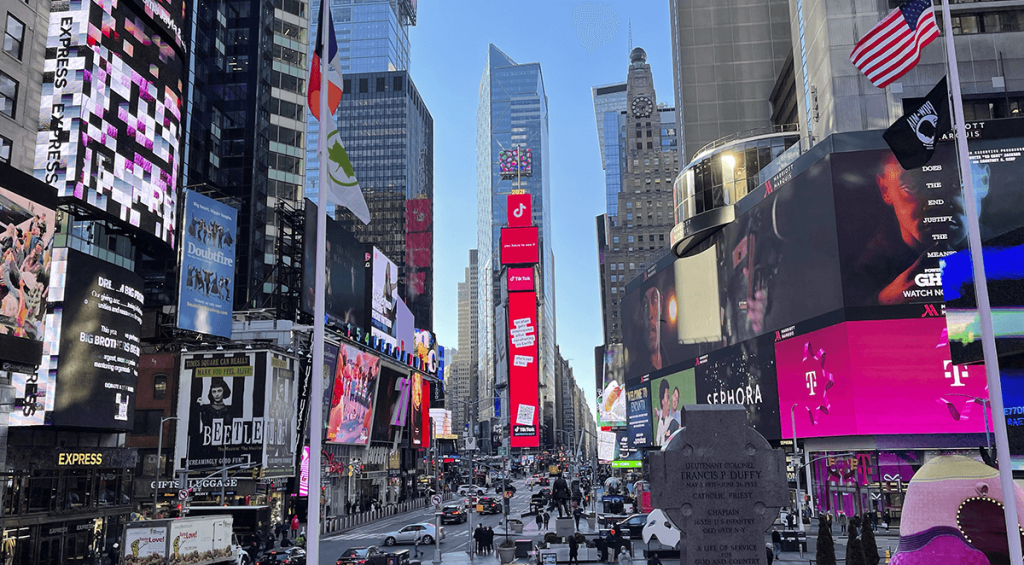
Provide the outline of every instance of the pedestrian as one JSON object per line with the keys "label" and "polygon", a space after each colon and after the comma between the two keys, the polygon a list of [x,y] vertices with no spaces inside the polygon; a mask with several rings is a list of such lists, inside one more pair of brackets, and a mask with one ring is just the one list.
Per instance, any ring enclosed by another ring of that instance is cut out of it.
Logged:
{"label": "pedestrian", "polygon": [[840,510],[839,513],[838,521],[841,528],[841,534],[847,533],[848,518],[843,510]]}
{"label": "pedestrian", "polygon": [[600,562],[604,563],[608,563],[608,554],[609,554],[607,541],[603,537],[598,536],[594,541],[595,546],[599,552],[599,558]]}
{"label": "pedestrian", "polygon": [[417,535],[414,541],[414,553],[415,557],[419,557],[422,555],[422,551],[420,549],[420,545],[422,541],[422,529]]}
{"label": "pedestrian", "polygon": [[829,528],[829,532],[832,533],[833,515],[833,514],[830,508],[826,513],[825,515],[826,519],[826,524],[827,524]]}
{"label": "pedestrian", "polygon": [[576,530],[579,531],[580,520],[583,514],[581,509],[577,506],[573,511],[573,515],[575,522]]}
{"label": "pedestrian", "polygon": [[300,526],[300,522],[299,518],[297,514],[293,514],[291,521],[291,527],[292,539],[295,539],[297,537],[299,528]]}
{"label": "pedestrian", "polygon": [[883,525],[885,528],[886,532],[888,532],[891,519],[891,514],[888,508],[883,511]]}
{"label": "pedestrian", "polygon": [[773,561],[774,561],[775,557],[772,546],[766,544],[766,557],[768,565],[772,565]]}
{"label": "pedestrian", "polygon": [[474,542],[475,540],[476,552],[477,554],[481,554],[483,550],[483,528],[482,524],[478,524],[478,526],[473,534]]}
{"label": "pedestrian", "polygon": [[578,553],[579,547],[579,543],[574,534],[568,538],[569,550],[569,564],[572,565],[574,562],[579,565]]}
{"label": "pedestrian", "polygon": [[632,565],[632,557],[628,551],[623,550],[618,553],[618,565]]}
{"label": "pedestrian", "polygon": [[545,511],[543,515],[543,516],[544,527],[546,531],[549,527],[550,515],[549,513]]}
{"label": "pedestrian", "polygon": [[287,528],[282,520],[276,526],[275,535],[283,541],[287,536]]}
{"label": "pedestrian", "polygon": [[782,548],[782,542],[781,535],[777,529],[774,527],[771,536],[774,553],[775,558],[779,558]]}
{"label": "pedestrian", "polygon": [[646,565],[662,565],[660,558],[657,554],[657,552],[651,552]]}
{"label": "pedestrian", "polygon": [[493,549],[493,542],[494,534],[493,529],[489,527],[485,527],[484,534],[484,549],[485,553],[489,554]]}
{"label": "pedestrian", "polygon": [[538,531],[542,530],[544,521],[543,518],[544,513],[542,509],[538,509],[536,517],[536,520]]}

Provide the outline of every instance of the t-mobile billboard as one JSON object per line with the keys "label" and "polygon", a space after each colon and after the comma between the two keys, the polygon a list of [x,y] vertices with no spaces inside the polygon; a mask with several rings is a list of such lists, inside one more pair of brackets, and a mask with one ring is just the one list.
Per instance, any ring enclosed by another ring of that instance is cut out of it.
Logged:
{"label": "t-mobile billboard", "polygon": [[534,292],[509,293],[508,304],[509,380],[510,415],[511,421],[511,447],[539,447],[538,422],[539,387],[538,383],[537,298]]}

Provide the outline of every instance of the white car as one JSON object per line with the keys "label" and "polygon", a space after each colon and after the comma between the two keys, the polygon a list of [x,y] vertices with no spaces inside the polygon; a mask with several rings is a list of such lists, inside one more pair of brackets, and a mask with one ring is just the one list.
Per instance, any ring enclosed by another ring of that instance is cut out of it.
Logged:
{"label": "white car", "polygon": [[467,496],[475,494],[478,495],[482,495],[486,493],[486,490],[482,487],[475,485],[460,485],[457,490],[457,494],[461,496]]}
{"label": "white car", "polygon": [[445,537],[445,531],[442,526],[437,534],[435,531],[435,525],[427,523],[417,523],[405,526],[399,530],[385,534],[383,544],[386,546],[392,546],[398,544],[413,544],[418,538],[421,544],[429,545],[434,543],[435,539],[443,540]]}

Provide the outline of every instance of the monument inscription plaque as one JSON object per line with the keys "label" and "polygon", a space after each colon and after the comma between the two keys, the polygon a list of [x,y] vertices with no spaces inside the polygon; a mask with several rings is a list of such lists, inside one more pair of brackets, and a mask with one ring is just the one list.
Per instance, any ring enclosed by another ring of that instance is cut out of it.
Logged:
{"label": "monument inscription plaque", "polygon": [[747,424],[746,410],[740,405],[686,406],[686,426],[678,431],[662,449],[649,455],[652,506],[662,510],[681,532],[680,547],[680,563],[688,565],[755,565],[767,563],[764,534],[774,521],[780,507],[789,502],[784,452],[773,449],[761,435]]}

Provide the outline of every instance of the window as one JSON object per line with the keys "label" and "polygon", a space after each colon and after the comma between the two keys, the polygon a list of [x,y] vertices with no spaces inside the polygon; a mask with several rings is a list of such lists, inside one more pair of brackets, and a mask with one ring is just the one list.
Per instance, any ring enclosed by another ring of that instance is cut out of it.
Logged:
{"label": "window", "polygon": [[403,76],[394,76],[393,79],[393,91],[397,92],[402,91],[403,87]]}
{"label": "window", "polygon": [[7,115],[13,119],[15,116],[19,83],[1,71],[0,72],[0,112]]}
{"label": "window", "polygon": [[653,147],[653,143],[651,142],[647,142],[647,149],[652,149]]}
{"label": "window", "polygon": [[386,81],[385,77],[376,77],[376,92],[384,92],[386,89]]}
{"label": "window", "polygon": [[21,60],[22,56],[22,48],[24,37],[24,24],[9,13],[7,16],[3,48],[5,52],[17,59]]}
{"label": "window", "polygon": [[633,204],[632,202],[627,202],[626,205],[627,209],[631,209]]}
{"label": "window", "polygon": [[628,241],[629,243],[633,243],[634,241],[634,236],[628,236]]}
{"label": "window", "polygon": [[10,163],[11,154],[12,146],[12,141],[4,136],[0,136],[0,162],[8,164]]}
{"label": "window", "polygon": [[163,374],[159,374],[154,376],[154,385],[153,398],[156,400],[166,399],[166,395],[168,376]]}
{"label": "window", "polygon": [[359,93],[368,93],[368,79],[364,78],[360,78],[359,81]]}
{"label": "window", "polygon": [[619,243],[619,236],[614,236],[613,239],[613,243]]}
{"label": "window", "polygon": [[132,432],[133,435],[155,436],[159,435],[160,424],[163,414],[163,410],[136,410],[134,416],[134,422]]}
{"label": "window", "polygon": [[641,150],[642,148],[642,142],[637,142],[636,144],[636,148],[637,150]]}

